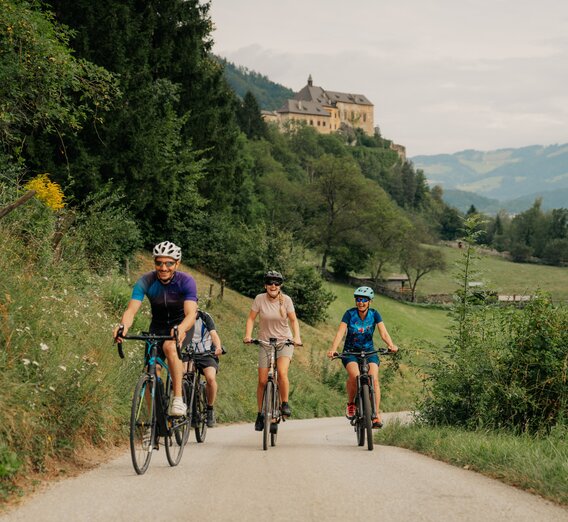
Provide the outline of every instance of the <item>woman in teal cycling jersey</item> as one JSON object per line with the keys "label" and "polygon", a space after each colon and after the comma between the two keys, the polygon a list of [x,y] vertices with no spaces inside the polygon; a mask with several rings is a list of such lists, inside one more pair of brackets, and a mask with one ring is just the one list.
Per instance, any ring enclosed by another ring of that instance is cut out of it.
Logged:
{"label": "woman in teal cycling jersey", "polygon": [[[374,292],[372,288],[365,286],[356,289],[354,293],[355,307],[347,310],[344,314],[331,348],[327,355],[331,358],[338,348],[341,341],[345,335],[344,351],[374,351],[373,336],[376,326],[381,337],[390,351],[396,352],[398,349],[393,343],[380,314],[377,310],[370,307],[371,301],[374,297]],[[346,413],[348,418],[353,418],[356,414],[356,407],[354,401],[357,389],[357,378],[359,374],[359,368],[356,356],[341,360],[348,374],[346,386],[348,397]],[[369,366],[369,374],[373,376],[377,417],[372,420],[374,429],[382,427],[382,422],[379,411],[380,400],[379,369],[379,356],[375,354],[368,358]]]}

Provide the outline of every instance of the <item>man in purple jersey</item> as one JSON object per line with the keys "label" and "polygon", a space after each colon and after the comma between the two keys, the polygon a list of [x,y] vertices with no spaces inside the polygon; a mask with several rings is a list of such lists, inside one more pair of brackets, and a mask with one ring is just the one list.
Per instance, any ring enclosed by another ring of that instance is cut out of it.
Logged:
{"label": "man in purple jersey", "polygon": [[[116,336],[122,326],[122,335],[126,335],[134,320],[135,316],[142,304],[145,295],[151,303],[152,319],[150,326],[150,332],[159,335],[173,335],[173,327],[178,326],[179,341],[185,346],[191,342],[192,335],[185,335],[194,325],[196,319],[197,305],[197,290],[196,283],[193,277],[183,272],[177,272],[181,258],[181,249],[172,242],[165,241],[156,245],[153,250],[153,255],[156,269],[141,276],[134,286],[131,299],[122,317],[121,323],[114,331],[114,340],[122,340]],[[169,412],[171,416],[184,416],[187,408],[183,401],[182,392],[182,377],[183,365],[177,354],[175,341],[165,341],[161,347],[162,355],[166,358],[172,381],[174,396]]]}

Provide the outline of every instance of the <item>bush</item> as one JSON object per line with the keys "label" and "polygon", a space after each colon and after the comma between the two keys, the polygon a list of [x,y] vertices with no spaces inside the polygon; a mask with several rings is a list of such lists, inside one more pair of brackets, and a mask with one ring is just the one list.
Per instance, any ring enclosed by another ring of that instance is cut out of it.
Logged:
{"label": "bush", "polygon": [[[566,385],[566,375],[568,336],[568,308],[554,305],[548,296],[539,294],[522,308],[504,308],[485,304],[474,304],[468,290],[457,295],[458,304],[453,313],[454,321],[450,342],[431,368],[427,386],[428,394],[419,408],[424,421],[434,424],[462,426],[471,429],[483,428],[504,429],[530,433],[547,432],[566,423],[566,409],[568,405],[568,389]],[[473,258],[470,251],[472,242],[468,242],[469,247],[464,254],[468,266],[462,267],[462,273],[471,274],[470,262]]]}

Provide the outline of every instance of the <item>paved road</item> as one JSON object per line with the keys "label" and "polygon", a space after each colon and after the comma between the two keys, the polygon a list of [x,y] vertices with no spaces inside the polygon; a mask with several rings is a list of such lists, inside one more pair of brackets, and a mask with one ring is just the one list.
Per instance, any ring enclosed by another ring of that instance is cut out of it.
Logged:
{"label": "paved road", "polygon": [[[568,522],[568,511],[541,499],[472,472],[450,466],[398,448],[376,446],[373,452],[356,446],[354,433],[344,418],[287,421],[281,428],[277,447],[262,452],[260,433],[254,432],[251,424],[219,427],[209,431],[205,444],[190,443],[178,468],[168,467],[163,448],[154,455],[148,472],[143,476],[135,476],[128,453],[84,475],[55,484],[46,491],[33,497],[22,506],[0,517],[1,521],[144,521],[148,520],[267,521],[435,521]],[[159,500],[151,501],[151,490],[160,489]]]}

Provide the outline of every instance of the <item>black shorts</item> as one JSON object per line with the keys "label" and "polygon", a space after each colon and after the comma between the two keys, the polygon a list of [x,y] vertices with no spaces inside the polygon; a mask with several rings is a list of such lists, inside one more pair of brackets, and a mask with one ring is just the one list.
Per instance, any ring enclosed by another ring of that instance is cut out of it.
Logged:
{"label": "black shorts", "polygon": [[[214,367],[217,373],[219,369],[219,360],[217,356],[209,356],[211,355],[204,356],[200,356],[199,354],[195,354],[193,358],[195,362],[196,367],[199,371],[209,367]],[[184,363],[189,361],[189,356],[183,356],[182,359]]]}

